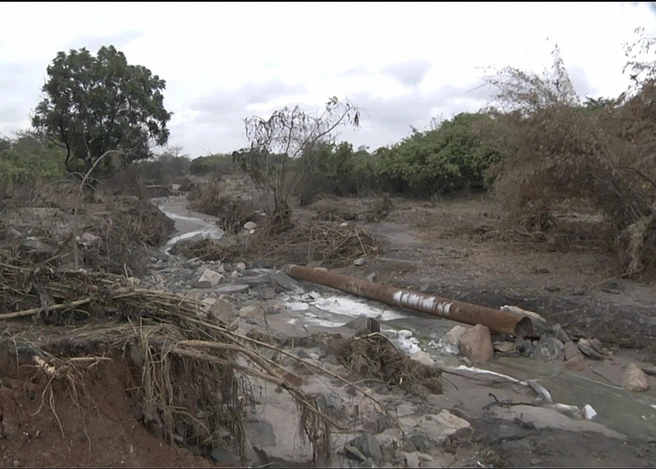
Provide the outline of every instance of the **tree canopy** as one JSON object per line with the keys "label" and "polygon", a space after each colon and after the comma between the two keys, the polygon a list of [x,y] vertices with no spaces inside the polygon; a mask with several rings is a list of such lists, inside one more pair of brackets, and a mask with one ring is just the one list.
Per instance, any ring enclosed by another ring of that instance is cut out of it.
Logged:
{"label": "tree canopy", "polygon": [[69,171],[88,171],[106,152],[115,151],[113,158],[105,158],[98,166],[98,172],[107,176],[110,172],[119,170],[133,162],[153,157],[151,146],[165,146],[170,134],[167,124],[173,115],[165,109],[163,102],[166,82],[142,65],[129,65],[124,54],[112,46],[102,46],[95,57],[85,48],[63,52],[59,52],[47,70],[48,79],[42,88],[45,96],[35,109],[32,124],[64,149],[66,153],[65,165]]}

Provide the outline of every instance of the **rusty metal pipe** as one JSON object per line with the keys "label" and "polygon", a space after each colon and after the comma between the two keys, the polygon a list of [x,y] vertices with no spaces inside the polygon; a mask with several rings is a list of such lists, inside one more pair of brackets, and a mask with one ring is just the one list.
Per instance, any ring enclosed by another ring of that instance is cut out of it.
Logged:
{"label": "rusty metal pipe", "polygon": [[285,273],[294,279],[308,281],[340,290],[344,292],[389,304],[463,323],[473,325],[481,324],[496,332],[518,337],[523,337],[533,334],[533,324],[530,318],[510,311],[504,311],[438,297],[359,279],[329,271],[296,265],[286,265],[284,269]]}

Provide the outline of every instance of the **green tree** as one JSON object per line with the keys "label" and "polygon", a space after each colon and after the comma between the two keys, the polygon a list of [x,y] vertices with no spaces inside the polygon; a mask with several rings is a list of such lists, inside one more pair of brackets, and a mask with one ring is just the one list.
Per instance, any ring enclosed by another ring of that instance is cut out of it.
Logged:
{"label": "green tree", "polygon": [[65,164],[68,171],[88,171],[106,152],[113,151],[113,158],[104,158],[98,165],[96,174],[106,177],[134,162],[152,157],[151,145],[166,146],[170,132],[167,125],[173,115],[163,106],[163,92],[167,83],[144,66],[128,64],[125,55],[113,46],[102,46],[95,57],[85,48],[58,53],[47,69],[48,78],[42,89],[46,96],[36,107],[32,122],[35,128],[44,132],[53,141],[58,143],[66,152]]}
{"label": "green tree", "polygon": [[381,148],[376,151],[377,170],[392,190],[420,196],[461,191],[467,189],[479,191],[489,188],[489,168],[504,159],[506,155],[503,147],[482,141],[481,136],[489,128],[493,126],[497,130],[496,122],[489,116],[482,114],[460,113],[450,120],[446,120],[433,130],[422,132],[415,129],[412,134],[401,142],[389,148]]}

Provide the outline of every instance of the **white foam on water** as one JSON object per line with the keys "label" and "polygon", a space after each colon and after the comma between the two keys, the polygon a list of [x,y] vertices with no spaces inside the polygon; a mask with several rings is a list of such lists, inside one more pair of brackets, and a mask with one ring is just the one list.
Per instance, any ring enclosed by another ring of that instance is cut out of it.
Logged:
{"label": "white foam on water", "polygon": [[206,224],[203,228],[185,233],[172,238],[167,242],[167,246],[169,246],[166,251],[167,253],[173,245],[180,241],[192,238],[199,235],[204,238],[215,239],[217,240],[222,238],[224,234],[224,231],[212,222],[209,222],[197,217],[191,217],[180,215],[167,211],[160,205],[158,208],[169,218],[173,220],[187,221],[190,222],[200,222]]}
{"label": "white foam on water", "polygon": [[454,371],[466,371],[473,372],[479,374],[486,374],[495,376],[503,378],[515,383],[526,385],[529,384],[525,381],[521,381],[507,375],[489,370],[482,369],[474,367],[469,367],[464,365],[460,365],[452,369]]}
{"label": "white foam on water", "polygon": [[363,317],[374,318],[383,321],[388,321],[396,319],[401,319],[407,316],[397,312],[372,306],[360,301],[349,298],[332,296],[334,297],[322,298],[318,299],[312,304],[318,309],[332,313],[352,317]]}
{"label": "white foam on water", "polygon": [[309,312],[304,314],[304,318],[306,322],[321,326],[322,327],[335,328],[344,326],[344,322],[331,321],[319,318],[318,316],[314,314]]}
{"label": "white foam on water", "polygon": [[384,332],[392,336],[392,341],[397,345],[399,349],[406,353],[411,355],[419,352],[423,351],[419,344],[419,340],[415,337],[413,335],[412,331],[406,330],[385,330]]}
{"label": "white foam on water", "polygon": [[170,239],[167,243],[167,245],[171,246],[182,240],[189,239],[194,237],[200,235],[204,238],[216,239],[217,240],[222,238],[223,232],[217,228],[209,227],[189,232],[176,236]]}
{"label": "white foam on water", "polygon": [[187,221],[191,222],[204,221],[199,218],[195,217],[189,217],[181,215],[180,215],[167,211],[160,206],[161,207],[158,207],[166,216],[174,220]]}
{"label": "white foam on water", "polygon": [[444,339],[442,338],[435,340],[431,340],[428,344],[429,348],[443,352],[450,355],[459,356],[459,349],[456,345],[451,344]]}

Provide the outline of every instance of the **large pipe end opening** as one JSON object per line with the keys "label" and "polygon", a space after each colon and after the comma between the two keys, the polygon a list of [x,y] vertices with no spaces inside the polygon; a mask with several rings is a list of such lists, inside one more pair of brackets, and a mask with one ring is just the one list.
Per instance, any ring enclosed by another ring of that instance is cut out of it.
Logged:
{"label": "large pipe end opening", "polygon": [[534,331],[533,322],[529,317],[524,317],[515,325],[515,336],[521,338],[534,335]]}

